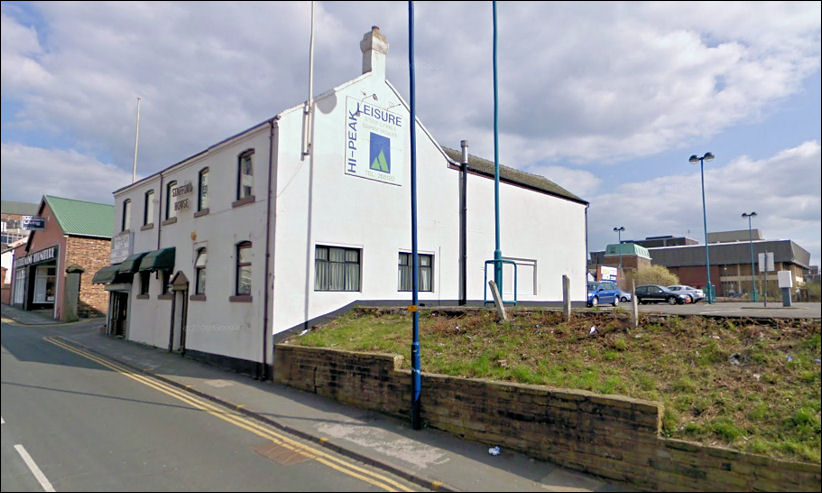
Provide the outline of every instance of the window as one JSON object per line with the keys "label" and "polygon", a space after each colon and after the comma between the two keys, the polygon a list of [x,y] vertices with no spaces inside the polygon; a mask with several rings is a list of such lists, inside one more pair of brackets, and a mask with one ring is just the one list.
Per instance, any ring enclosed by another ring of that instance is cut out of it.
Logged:
{"label": "window", "polygon": [[173,189],[176,187],[177,183],[176,181],[172,181],[167,184],[166,193],[166,202],[165,217],[168,221],[168,219],[176,218],[176,210],[173,203],[173,196],[172,198]]}
{"label": "window", "polygon": [[198,199],[197,210],[201,211],[208,208],[208,175],[209,169],[205,168],[199,172],[198,193]]}
{"label": "window", "polygon": [[154,190],[150,190],[145,193],[144,200],[144,218],[143,225],[147,225],[153,223],[154,209]]}
{"label": "window", "polygon": [[123,205],[121,231],[125,231],[125,230],[129,229],[130,222],[131,216],[131,199],[126,199],[123,203]]}
{"label": "window", "polygon": [[140,286],[140,290],[138,294],[147,296],[149,294],[149,290],[150,272],[148,271],[139,271]]}
{"label": "window", "polygon": [[237,199],[238,200],[244,199],[253,196],[253,160],[254,150],[250,149],[239,155],[238,170]]}
{"label": "window", "polygon": [[162,285],[161,283],[161,295],[165,295],[169,293],[170,281],[171,271],[167,270],[161,270],[160,273]]}
{"label": "window", "polygon": [[242,242],[237,245],[236,268],[236,284],[235,288],[236,295],[251,295],[251,242]]}
{"label": "window", "polygon": [[356,249],[316,246],[315,251],[315,291],[360,291],[360,250]]}
{"label": "window", "polygon": [[[412,276],[413,268],[413,254],[409,253],[399,253],[399,291],[412,291],[413,287],[413,280]],[[432,291],[432,272],[433,256],[425,254],[418,254],[418,291]]]}
{"label": "window", "polygon": [[206,272],[207,251],[206,248],[200,248],[197,252],[194,268],[195,268],[195,294],[205,294]]}

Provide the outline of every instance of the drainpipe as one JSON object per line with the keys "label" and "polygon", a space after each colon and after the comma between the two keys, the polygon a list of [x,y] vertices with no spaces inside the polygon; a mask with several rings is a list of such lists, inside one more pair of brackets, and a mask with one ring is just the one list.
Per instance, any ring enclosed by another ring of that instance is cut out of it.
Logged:
{"label": "drainpipe", "polygon": [[[267,354],[267,350],[269,325],[269,315],[270,291],[273,295],[273,283],[270,277],[270,270],[273,269],[271,255],[271,232],[273,201],[275,200],[276,182],[276,178],[274,168],[274,147],[276,123],[279,118],[279,114],[272,119],[268,121],[270,129],[269,142],[268,183],[267,200],[266,223],[265,261],[264,274],[265,283],[264,288],[264,308],[262,342],[262,361],[259,376],[260,380],[268,380],[270,377],[268,373]],[[272,366],[273,364],[273,346],[272,348]]]}
{"label": "drainpipe", "polygon": [[459,305],[466,305],[467,301],[467,177],[468,155],[468,140],[461,140],[462,157],[460,165],[460,234],[459,242],[460,252],[460,280]]}

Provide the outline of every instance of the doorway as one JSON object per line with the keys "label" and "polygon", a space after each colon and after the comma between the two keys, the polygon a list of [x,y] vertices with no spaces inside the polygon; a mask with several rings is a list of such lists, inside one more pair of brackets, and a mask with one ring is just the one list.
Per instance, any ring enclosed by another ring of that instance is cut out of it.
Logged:
{"label": "doorway", "polygon": [[188,280],[182,271],[178,271],[173,277],[170,283],[173,294],[172,303],[171,324],[168,351],[178,351],[184,355],[185,351],[186,328],[188,301]]}

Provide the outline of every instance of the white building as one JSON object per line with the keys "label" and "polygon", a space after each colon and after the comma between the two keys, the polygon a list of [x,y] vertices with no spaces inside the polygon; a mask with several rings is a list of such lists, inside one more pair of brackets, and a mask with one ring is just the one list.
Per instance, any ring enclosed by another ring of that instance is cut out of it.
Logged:
{"label": "white building", "polygon": [[[241,371],[259,374],[271,365],[273,344],[291,330],[301,330],[319,319],[356,303],[410,304],[411,201],[410,188],[410,114],[408,105],[385,77],[387,42],[376,26],[361,41],[364,74],[316,98],[309,119],[303,103],[115,193],[115,232],[112,242],[112,264],[94,277],[112,292],[109,331],[143,343],[219,361]],[[417,192],[420,305],[481,303],[486,299],[486,261],[493,258],[495,240],[493,163],[471,156],[467,168],[465,228],[461,219],[462,177],[460,151],[442,148],[421,123],[417,122]],[[556,302],[562,300],[562,275],[571,278],[571,300],[584,303],[586,286],[586,212],[588,203],[542,177],[502,167],[500,190],[501,249],[504,258],[516,262],[518,302]],[[512,265],[505,265],[504,299],[513,299]],[[493,279],[493,266],[487,266],[488,279]]]}

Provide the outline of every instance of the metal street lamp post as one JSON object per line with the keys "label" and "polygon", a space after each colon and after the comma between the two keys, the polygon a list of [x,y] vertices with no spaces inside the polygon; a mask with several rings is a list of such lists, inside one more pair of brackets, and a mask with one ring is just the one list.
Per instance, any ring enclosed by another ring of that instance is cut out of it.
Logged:
{"label": "metal street lamp post", "polygon": [[754,254],[752,240],[752,236],[751,217],[758,215],[754,210],[750,213],[742,213],[741,217],[747,217],[749,224],[750,255],[751,259],[751,270],[752,290],[752,294],[751,301],[756,303],[757,299],[757,293],[755,277],[754,264]]}
{"label": "metal street lamp post", "polygon": [[699,157],[695,155],[690,156],[689,162],[694,164],[698,161],[700,164],[701,178],[703,213],[703,221],[705,240],[706,268],[707,286],[707,303],[713,303],[714,299],[714,294],[711,282],[710,271],[709,248],[708,244],[707,227],[704,183],[704,165],[703,161],[709,161],[714,159],[714,155],[708,151],[703,156]]}
{"label": "metal street lamp post", "polygon": [[622,263],[621,240],[621,232],[626,229],[622,226],[618,227],[614,227],[613,230],[618,232],[618,240],[619,262],[619,268],[617,280],[618,283],[621,287],[622,273]]}

